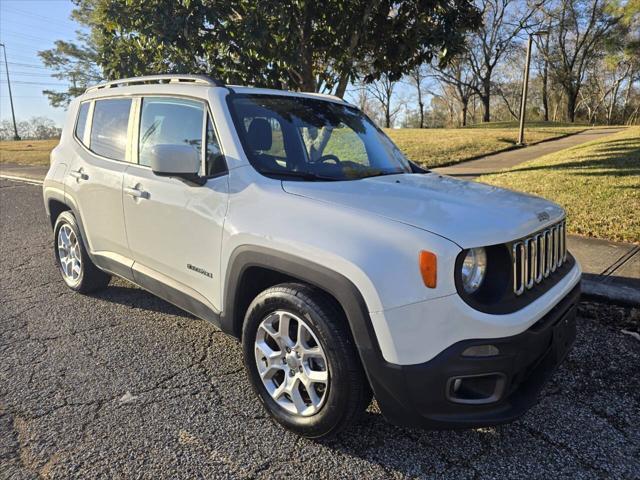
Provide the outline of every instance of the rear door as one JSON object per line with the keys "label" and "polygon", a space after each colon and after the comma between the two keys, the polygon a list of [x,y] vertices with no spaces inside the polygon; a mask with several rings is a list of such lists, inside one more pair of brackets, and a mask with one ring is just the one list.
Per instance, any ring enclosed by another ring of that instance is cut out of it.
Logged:
{"label": "rear door", "polygon": [[[135,281],[196,314],[201,314],[198,306],[185,305],[185,295],[214,311],[220,311],[220,258],[222,231],[227,208],[228,192],[227,170],[205,102],[188,98],[168,97],[145,97],[138,100],[139,120],[135,129],[134,158],[138,161],[129,165],[125,173],[123,199],[128,244],[135,262],[133,268]],[[196,185],[177,178],[156,176],[150,168],[149,150],[156,144],[186,144],[192,146],[199,154],[202,164],[200,174],[208,179],[204,185]]]}
{"label": "rear door", "polygon": [[128,98],[109,98],[85,102],[80,105],[74,136],[76,154],[70,161],[70,167],[65,180],[65,191],[72,199],[78,212],[91,253],[98,264],[124,276],[130,276],[130,262],[123,215],[122,194],[122,182],[129,158],[128,145],[128,134],[132,126],[131,121],[132,100]]}

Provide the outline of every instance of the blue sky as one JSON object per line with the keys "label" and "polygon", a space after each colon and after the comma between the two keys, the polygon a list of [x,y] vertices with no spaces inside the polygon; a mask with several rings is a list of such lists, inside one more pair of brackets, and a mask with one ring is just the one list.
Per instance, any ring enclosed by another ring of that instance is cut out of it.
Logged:
{"label": "blue sky", "polygon": [[[26,120],[33,116],[43,116],[51,118],[59,125],[63,123],[65,112],[63,108],[52,108],[41,91],[45,89],[65,88],[66,83],[50,77],[51,71],[45,68],[37,55],[37,51],[51,48],[56,39],[74,40],[76,31],[79,25],[68,18],[74,6],[69,0],[0,0],[0,42],[6,45],[7,58],[17,121]],[[7,119],[11,116],[4,60],[0,47],[0,119]]]}

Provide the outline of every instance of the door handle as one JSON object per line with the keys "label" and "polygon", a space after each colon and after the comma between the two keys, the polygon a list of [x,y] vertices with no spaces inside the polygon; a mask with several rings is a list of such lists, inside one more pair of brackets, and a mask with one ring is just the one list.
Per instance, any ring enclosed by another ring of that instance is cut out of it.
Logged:
{"label": "door handle", "polygon": [[89,178],[89,176],[85,173],[83,173],[81,169],[80,170],[74,171],[70,171],[69,175],[74,178],[78,180],[88,180]]}
{"label": "door handle", "polygon": [[134,198],[139,198],[148,199],[149,197],[149,192],[144,191],[134,187],[125,187],[123,190],[125,194],[129,195]]}

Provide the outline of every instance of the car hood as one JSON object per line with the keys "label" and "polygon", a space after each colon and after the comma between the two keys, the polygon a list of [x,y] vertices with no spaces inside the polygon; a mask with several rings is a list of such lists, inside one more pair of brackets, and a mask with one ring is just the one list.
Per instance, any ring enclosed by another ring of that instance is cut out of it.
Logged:
{"label": "car hood", "polygon": [[541,198],[476,182],[460,180],[434,173],[389,175],[349,181],[315,182],[283,181],[283,189],[288,193],[340,206],[371,213],[443,236],[464,248],[493,245],[521,238],[558,221],[564,216],[564,210],[556,204]]}

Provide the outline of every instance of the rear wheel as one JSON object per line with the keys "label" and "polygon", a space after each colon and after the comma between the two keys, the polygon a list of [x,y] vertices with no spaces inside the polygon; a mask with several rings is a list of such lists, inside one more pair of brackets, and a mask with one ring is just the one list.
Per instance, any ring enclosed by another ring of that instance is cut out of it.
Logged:
{"label": "rear wheel", "polygon": [[243,345],[245,364],[254,389],[270,415],[283,426],[301,435],[312,438],[330,437],[351,424],[367,407],[371,400],[372,394],[359,360],[343,315],[331,300],[320,291],[302,284],[291,283],[269,288],[256,297],[247,311],[243,331]]}
{"label": "rear wheel", "polygon": [[87,293],[98,290],[107,286],[111,277],[96,267],[88,256],[74,215],[69,211],[64,211],[58,217],[54,226],[55,246],[55,257],[62,277],[68,287],[81,293]]}

